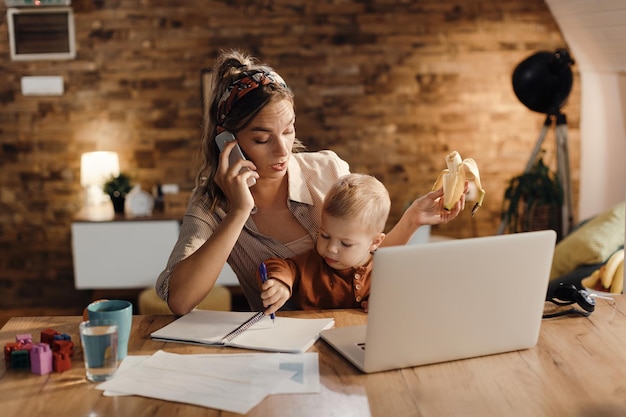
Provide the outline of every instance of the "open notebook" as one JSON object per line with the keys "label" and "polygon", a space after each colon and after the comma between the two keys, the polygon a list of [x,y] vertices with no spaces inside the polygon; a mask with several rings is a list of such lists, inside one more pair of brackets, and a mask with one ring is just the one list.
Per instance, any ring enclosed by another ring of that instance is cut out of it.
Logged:
{"label": "open notebook", "polygon": [[256,317],[258,313],[218,311],[196,309],[151,334],[152,339],[175,342],[222,346],[228,346],[258,350],[291,353],[298,353],[307,351],[318,338],[320,331],[334,326],[334,318],[321,318],[313,319],[277,317],[274,324],[269,316],[265,316],[231,338],[226,336],[232,333],[242,325],[252,318]]}

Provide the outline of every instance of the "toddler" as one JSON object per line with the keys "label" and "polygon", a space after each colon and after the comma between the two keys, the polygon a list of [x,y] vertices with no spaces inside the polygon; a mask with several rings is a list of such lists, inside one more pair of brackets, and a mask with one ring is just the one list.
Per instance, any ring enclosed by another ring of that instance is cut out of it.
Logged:
{"label": "toddler", "polygon": [[[325,197],[322,210],[321,223],[315,249],[287,259],[271,258],[266,260],[267,281],[261,284],[262,291],[261,298],[268,314],[275,312],[291,298],[295,308],[301,309],[364,308],[367,312],[367,300],[369,295],[373,253],[377,250],[385,236],[383,232],[389,213],[391,204],[388,192],[382,183],[372,176],[361,174],[349,174],[342,177],[334,184]],[[257,276],[260,283],[262,277]]]}

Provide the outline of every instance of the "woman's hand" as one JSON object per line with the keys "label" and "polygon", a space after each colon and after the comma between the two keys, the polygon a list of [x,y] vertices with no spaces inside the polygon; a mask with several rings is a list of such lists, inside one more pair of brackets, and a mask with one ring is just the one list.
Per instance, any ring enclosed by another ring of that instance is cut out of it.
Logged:
{"label": "woman's hand", "polygon": [[285,284],[276,279],[269,278],[261,287],[262,290],[261,297],[264,307],[267,307],[264,314],[268,315],[274,313],[284,305],[290,297],[290,291]]}
{"label": "woman's hand", "polygon": [[443,208],[443,188],[430,192],[414,201],[408,209],[407,212],[411,217],[415,226],[445,224],[456,218],[461,211],[465,208],[465,196],[468,190],[468,181],[466,181],[464,192],[459,200],[452,209],[448,211]]}
{"label": "woman's hand", "polygon": [[[232,141],[226,144],[219,158],[219,164],[214,178],[215,182],[225,194],[229,204],[230,210],[237,209],[241,209],[249,213],[254,208],[254,200],[247,184],[248,179],[252,177],[258,180],[259,176],[256,171],[256,167],[252,161],[246,160],[239,160],[231,166],[229,160],[230,154],[238,142]],[[241,171],[245,167],[250,169]]]}

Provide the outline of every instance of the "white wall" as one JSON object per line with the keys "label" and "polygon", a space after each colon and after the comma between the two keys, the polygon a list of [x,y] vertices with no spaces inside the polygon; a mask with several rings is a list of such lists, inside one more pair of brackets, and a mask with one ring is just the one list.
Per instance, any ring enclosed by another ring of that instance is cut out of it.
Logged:
{"label": "white wall", "polygon": [[607,209],[625,198],[626,182],[626,163],[622,162],[626,154],[626,47],[626,0],[545,0],[556,20],[567,43],[567,47],[575,60],[581,81],[581,125],[580,138],[581,142],[579,220],[582,220]]}
{"label": "white wall", "polygon": [[581,142],[580,189],[579,216],[581,220],[603,211],[626,198],[624,191],[626,186],[626,74],[619,73],[588,71],[581,71],[581,124],[580,128]]}

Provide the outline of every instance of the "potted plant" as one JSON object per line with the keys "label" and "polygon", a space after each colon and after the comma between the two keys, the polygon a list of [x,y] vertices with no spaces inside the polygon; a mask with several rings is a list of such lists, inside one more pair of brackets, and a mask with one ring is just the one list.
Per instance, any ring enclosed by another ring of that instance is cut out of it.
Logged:
{"label": "potted plant", "polygon": [[511,179],[505,191],[502,206],[502,218],[506,223],[507,232],[512,233],[546,229],[553,229],[561,237],[561,212],[563,201],[563,190],[557,175],[551,172],[541,156],[531,170]]}
{"label": "potted plant", "polygon": [[103,186],[103,191],[110,196],[114,209],[115,213],[124,213],[124,207],[126,194],[131,190],[133,185],[130,176],[124,173],[121,173],[116,176],[111,176]]}

